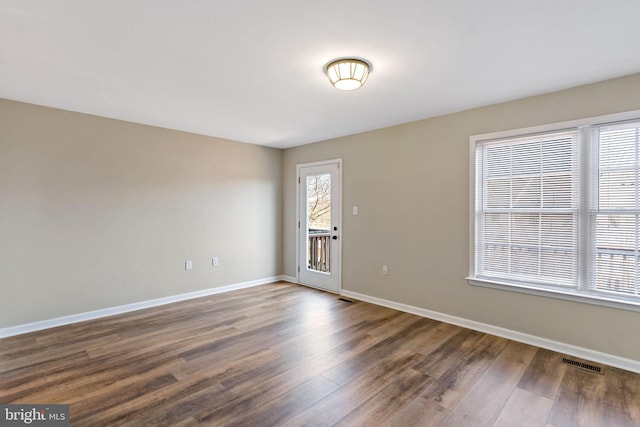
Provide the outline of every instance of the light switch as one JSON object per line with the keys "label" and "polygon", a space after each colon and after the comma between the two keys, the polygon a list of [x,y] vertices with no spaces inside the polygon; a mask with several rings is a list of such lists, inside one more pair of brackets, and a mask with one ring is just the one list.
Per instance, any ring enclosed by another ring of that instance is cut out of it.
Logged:
{"label": "light switch", "polygon": [[358,208],[357,206],[353,206],[353,215],[358,215]]}

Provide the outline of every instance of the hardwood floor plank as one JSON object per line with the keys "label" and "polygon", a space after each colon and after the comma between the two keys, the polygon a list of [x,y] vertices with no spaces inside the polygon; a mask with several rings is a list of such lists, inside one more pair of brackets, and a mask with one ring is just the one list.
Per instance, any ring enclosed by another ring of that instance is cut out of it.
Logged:
{"label": "hardwood floor plank", "polygon": [[452,366],[467,355],[467,353],[473,349],[484,334],[476,331],[461,329],[434,350],[429,353],[417,364],[413,368],[422,372],[434,378],[438,378]]}
{"label": "hardwood floor plank", "polygon": [[313,377],[318,376],[327,370],[349,359],[362,352],[364,352],[376,342],[373,338],[367,335],[362,335],[338,347],[335,352],[328,355],[325,354],[305,360],[298,360],[294,358],[291,362],[290,369],[283,372],[276,373],[270,372],[263,372],[262,376],[256,378],[250,382],[238,384],[233,388],[234,392],[243,395],[249,393],[262,393],[281,394],[286,392],[303,382]]}
{"label": "hardwood floor plank", "polygon": [[430,354],[442,344],[460,332],[462,328],[446,323],[437,322],[435,326],[422,330],[420,334],[416,334],[409,340],[403,341],[400,345],[404,348],[426,355]]}
{"label": "hardwood floor plank", "polygon": [[101,337],[68,342],[62,342],[49,346],[38,343],[17,350],[0,358],[0,373],[6,373],[23,368],[32,368],[35,366],[44,366],[52,360],[52,356],[57,359],[62,360],[66,357],[73,357],[80,353],[87,354],[87,348],[96,345],[111,345],[116,343],[121,339],[115,334],[109,334]]}
{"label": "hardwood floor plank", "polygon": [[[503,351],[499,354],[499,358],[528,366],[534,358],[538,348],[527,344],[509,340]],[[499,339],[501,338],[495,337]]]}
{"label": "hardwood floor plank", "polygon": [[145,425],[156,426],[164,425],[169,426],[177,425],[198,413],[204,408],[222,404],[227,400],[233,400],[236,396],[231,393],[218,383],[215,377],[207,376],[203,376],[180,381],[162,388],[158,389],[103,410],[98,413],[89,414],[85,417],[74,419],[74,425],[127,425],[133,427],[137,427]]}
{"label": "hardwood floor plank", "polygon": [[629,372],[619,369],[608,367],[605,373],[607,379],[606,383],[605,400],[609,403],[604,412],[604,422],[613,425],[620,422],[621,419],[628,420],[631,425],[640,426],[640,375],[630,375]]}
{"label": "hardwood floor plank", "polygon": [[[374,423],[383,425],[387,423],[403,405],[397,405],[398,402],[411,402],[434,379],[414,369],[409,368],[402,370],[394,381],[376,393],[338,422],[336,425],[343,426],[365,425],[368,423]],[[392,402],[396,404],[389,404]]]}
{"label": "hardwood floor plank", "polygon": [[518,387],[522,389],[550,399],[555,399],[558,390],[566,369],[568,365],[562,363],[563,355],[544,349],[538,349],[531,363],[528,367],[520,381]]}
{"label": "hardwood floor plank", "polygon": [[422,393],[422,397],[428,400],[432,400],[440,406],[450,409],[454,408],[464,397],[507,346],[508,341],[504,339],[489,335],[485,335],[479,339],[474,347],[465,356],[458,359],[454,359],[457,363],[453,364],[432,384]]}
{"label": "hardwood floor plank", "polygon": [[[383,338],[369,333],[379,325],[383,325],[391,321],[389,316],[382,316],[367,320],[363,320],[356,323],[344,323],[339,322],[339,326],[333,325],[329,327],[324,327],[293,337],[289,339],[281,340],[269,347],[283,354],[301,359],[306,359],[324,354],[328,354],[334,352],[336,348],[356,338],[366,335],[371,337],[373,341],[380,342]],[[352,314],[351,322],[362,318],[360,313],[356,314]]]}
{"label": "hardwood floor plank", "polygon": [[[129,402],[133,410],[117,413],[115,418],[108,421],[117,424],[122,419],[127,421],[125,425],[137,426],[142,425],[171,425],[181,422],[185,418],[190,418],[202,412],[204,407],[211,411],[241,396],[222,386],[221,381],[238,374],[248,372],[281,356],[268,348],[242,358],[221,363],[211,363],[205,366],[200,366],[198,370],[187,372],[181,370],[180,381],[176,384],[148,395],[147,400],[156,403],[164,403],[159,406],[149,406],[144,404],[149,402]],[[144,410],[134,408],[144,407]]]}
{"label": "hardwood floor plank", "polygon": [[62,394],[69,403],[79,401],[102,391],[108,390],[115,384],[126,384],[139,378],[153,378],[158,375],[167,375],[167,377],[176,378],[170,373],[171,369],[184,363],[184,360],[177,356],[168,357],[162,354],[158,354],[141,359],[129,359],[125,361],[98,361],[92,360],[78,368],[69,370],[68,375],[63,379],[55,383],[49,382],[41,389],[30,394],[27,398],[32,399],[38,397],[46,402],[49,398],[54,398]]}
{"label": "hardwood floor plank", "polygon": [[213,421],[220,425],[250,425],[258,421],[263,425],[277,425],[312,405],[317,401],[336,390],[339,386],[320,376],[317,376],[306,381],[295,388],[283,394],[275,396],[263,393],[248,396],[241,396],[216,410],[197,417],[198,421],[205,422]]}
{"label": "hardwood floor plank", "polygon": [[69,403],[72,426],[102,426],[287,425],[357,425],[424,426],[545,425],[549,427],[586,426],[640,426],[640,375],[609,367],[598,375],[559,363],[563,355],[516,342],[359,301],[343,302],[335,295],[287,283],[276,283],[170,304],[0,340],[0,403]]}
{"label": "hardwood floor plank", "polygon": [[387,426],[394,427],[416,426],[427,427],[433,427],[441,425],[450,412],[450,409],[444,407],[432,400],[425,399],[424,397],[418,396],[413,401],[396,412],[386,424]]}
{"label": "hardwood floor plank", "polygon": [[[527,365],[516,360],[530,360],[536,349],[529,346],[518,345],[511,347],[507,346],[501,355],[495,360],[478,381],[451,412],[441,425],[454,427],[467,426],[490,426],[494,424],[526,369]],[[526,353],[519,356],[514,354],[514,350]]]}
{"label": "hardwood floor plank", "polygon": [[[157,373],[147,377],[123,380],[82,396],[77,396],[65,399],[64,403],[72,404],[69,418],[79,421],[84,417],[121,405],[131,400],[176,383],[178,381],[170,374]],[[57,396],[51,396],[46,398],[45,402],[50,402],[63,403],[57,400]]]}
{"label": "hardwood floor plank", "polygon": [[516,388],[503,409],[494,425],[496,427],[511,427],[515,426],[524,427],[538,427],[545,426],[553,405],[553,400],[522,389]]}
{"label": "hardwood floor plank", "polygon": [[375,327],[371,328],[368,332],[370,335],[378,337],[381,339],[387,338],[396,334],[399,329],[407,330],[421,321],[427,321],[432,328],[441,323],[430,319],[425,319],[408,313],[398,312],[389,314],[387,321],[382,323]]}
{"label": "hardwood floor plank", "polygon": [[630,376],[626,372],[613,368],[607,368],[604,375],[600,375],[577,368],[568,366],[561,384],[549,418],[550,423],[556,426],[570,425],[591,426],[618,426],[623,427],[640,425],[640,389],[638,385],[637,375]]}
{"label": "hardwood floor plank", "polygon": [[419,359],[420,355],[408,350],[398,350],[349,383],[344,385],[330,395],[324,398],[302,413],[290,420],[285,425],[291,427],[303,425],[333,425],[354,410],[368,399],[370,395],[375,393],[398,380],[398,375],[407,369]]}
{"label": "hardwood floor plank", "polygon": [[[600,426],[604,406],[602,401],[605,389],[605,377],[575,368],[571,368],[566,370],[564,377],[559,389],[558,396],[552,408],[549,421],[554,426],[577,425],[586,427],[593,426]],[[590,402],[585,406],[584,402]]]}
{"label": "hardwood floor plank", "polygon": [[410,343],[426,331],[438,325],[438,322],[433,321],[423,322],[420,320],[397,329],[397,333],[382,340],[370,347],[367,351],[360,354],[323,373],[324,376],[337,383],[342,385],[352,380],[373,366],[380,360],[404,343]]}
{"label": "hardwood floor plank", "polygon": [[9,402],[23,399],[30,393],[36,393],[44,387],[49,387],[51,383],[64,383],[68,377],[70,371],[77,366],[83,366],[91,360],[84,351],[73,354],[68,355],[61,357],[54,357],[49,360],[31,365],[21,368],[8,371],[0,374],[0,402]]}
{"label": "hardwood floor plank", "polygon": [[387,338],[395,336],[399,330],[408,331],[403,340],[399,342],[399,346],[426,355],[457,333],[462,329],[452,325],[402,312],[403,316],[395,318],[368,332],[370,334],[382,338]]}

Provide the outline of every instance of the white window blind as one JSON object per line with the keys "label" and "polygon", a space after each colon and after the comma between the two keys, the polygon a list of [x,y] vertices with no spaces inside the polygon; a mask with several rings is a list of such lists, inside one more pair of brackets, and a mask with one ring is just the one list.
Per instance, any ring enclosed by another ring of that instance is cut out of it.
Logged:
{"label": "white window blind", "polygon": [[640,118],[639,111],[608,116],[609,120],[595,118],[531,129],[521,133],[510,131],[484,136],[471,136],[473,171],[472,177],[471,234],[470,283],[478,285],[636,310],[640,310]]}
{"label": "white window blind", "polygon": [[628,123],[612,126],[602,126],[594,128],[593,135],[591,194],[590,220],[592,229],[590,259],[590,290],[598,292],[623,296],[639,296],[640,216],[640,149],[639,142],[640,123]]}
{"label": "white window blind", "polygon": [[576,288],[578,284],[578,244],[580,197],[580,161],[577,130],[559,132],[491,141],[482,141],[476,144],[476,212],[475,261],[477,278],[488,278],[517,283],[568,288]]}

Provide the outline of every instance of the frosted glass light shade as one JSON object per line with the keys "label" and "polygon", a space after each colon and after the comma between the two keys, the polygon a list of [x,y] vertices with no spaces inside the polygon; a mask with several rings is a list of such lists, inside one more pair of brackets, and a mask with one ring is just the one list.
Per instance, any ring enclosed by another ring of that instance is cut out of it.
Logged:
{"label": "frosted glass light shade", "polygon": [[356,59],[341,59],[329,63],[326,67],[326,75],[333,86],[341,90],[354,90],[360,88],[366,81],[369,75],[370,67],[368,63],[362,60]]}

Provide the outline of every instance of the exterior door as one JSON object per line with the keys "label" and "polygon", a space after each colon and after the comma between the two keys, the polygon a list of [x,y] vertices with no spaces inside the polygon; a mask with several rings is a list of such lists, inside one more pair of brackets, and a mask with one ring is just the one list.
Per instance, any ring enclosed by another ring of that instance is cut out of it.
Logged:
{"label": "exterior door", "polygon": [[335,160],[321,163],[298,165],[299,202],[298,243],[298,282],[329,291],[339,293],[340,289],[341,243],[341,160]]}

